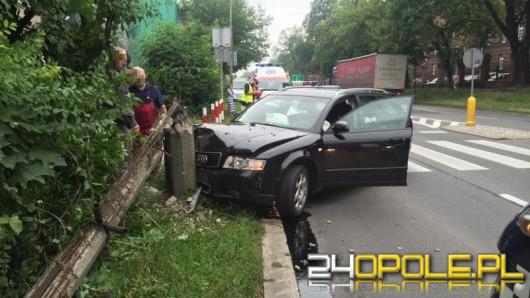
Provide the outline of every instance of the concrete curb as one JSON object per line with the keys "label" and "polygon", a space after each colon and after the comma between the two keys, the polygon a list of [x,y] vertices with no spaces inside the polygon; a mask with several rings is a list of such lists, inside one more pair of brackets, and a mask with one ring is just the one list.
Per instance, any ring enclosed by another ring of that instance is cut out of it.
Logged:
{"label": "concrete curb", "polygon": [[265,228],[265,233],[262,240],[263,271],[264,275],[264,298],[283,297],[300,297],[298,287],[295,276],[295,272],[293,267],[285,234],[281,220],[277,219],[263,219],[262,221]]}
{"label": "concrete curb", "polygon": [[442,129],[455,132],[484,137],[486,138],[499,140],[506,139],[530,139],[530,131],[525,131],[505,128],[490,126],[479,125],[471,126],[466,126],[465,124],[461,124],[456,126],[445,126],[439,127]]}

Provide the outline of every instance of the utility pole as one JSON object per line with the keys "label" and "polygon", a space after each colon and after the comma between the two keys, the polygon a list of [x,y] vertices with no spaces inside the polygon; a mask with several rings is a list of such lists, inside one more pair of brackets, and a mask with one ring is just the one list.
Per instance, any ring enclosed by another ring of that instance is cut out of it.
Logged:
{"label": "utility pole", "polygon": [[224,94],[223,72],[223,36],[222,32],[223,32],[222,27],[220,27],[219,34],[219,38],[220,42],[219,46],[220,58],[220,98],[224,98]]}
{"label": "utility pole", "polygon": [[229,8],[230,14],[229,19],[230,25],[229,23],[231,34],[230,46],[229,51],[229,62],[230,84],[232,87],[233,83],[233,36],[232,17],[232,0],[229,0]]}

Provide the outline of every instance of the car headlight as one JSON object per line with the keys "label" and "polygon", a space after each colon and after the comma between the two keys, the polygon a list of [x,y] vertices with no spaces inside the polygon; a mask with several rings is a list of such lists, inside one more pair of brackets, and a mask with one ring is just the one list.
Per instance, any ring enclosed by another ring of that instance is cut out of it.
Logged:
{"label": "car headlight", "polygon": [[527,206],[517,217],[516,222],[519,227],[524,234],[530,237],[530,206]]}
{"label": "car headlight", "polygon": [[257,159],[229,156],[226,160],[223,166],[223,168],[235,169],[242,170],[247,170],[260,171],[264,168],[266,161]]}

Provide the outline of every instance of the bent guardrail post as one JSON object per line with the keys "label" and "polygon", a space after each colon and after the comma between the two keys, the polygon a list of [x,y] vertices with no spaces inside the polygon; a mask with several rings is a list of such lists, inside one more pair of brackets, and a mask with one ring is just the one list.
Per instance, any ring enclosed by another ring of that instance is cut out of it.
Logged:
{"label": "bent guardrail post", "polygon": [[182,110],[182,106],[176,100],[169,109],[167,114],[160,117],[155,124],[147,143],[142,146],[134,157],[125,173],[112,187],[99,204],[96,218],[105,225],[99,225],[93,222],[86,224],[82,230],[82,235],[76,238],[53,260],[44,273],[27,293],[24,297],[72,297],[86,274],[103,249],[108,239],[108,227],[117,227],[116,231],[122,229],[118,225],[131,205],[137,193],[155,167],[161,160],[163,153],[157,146],[162,143],[163,129],[172,122],[172,118],[177,110]]}

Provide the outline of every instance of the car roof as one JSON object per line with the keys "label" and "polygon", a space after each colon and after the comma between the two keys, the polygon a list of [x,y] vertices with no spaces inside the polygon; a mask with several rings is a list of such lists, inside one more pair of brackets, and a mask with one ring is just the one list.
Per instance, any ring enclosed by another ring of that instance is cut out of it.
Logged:
{"label": "car roof", "polygon": [[287,87],[276,92],[277,95],[283,94],[286,95],[293,95],[312,96],[317,97],[332,98],[341,95],[346,95],[363,94],[370,93],[375,94],[392,95],[385,90],[381,89],[373,88],[354,88],[342,89],[326,87],[312,86],[297,86],[295,87]]}

